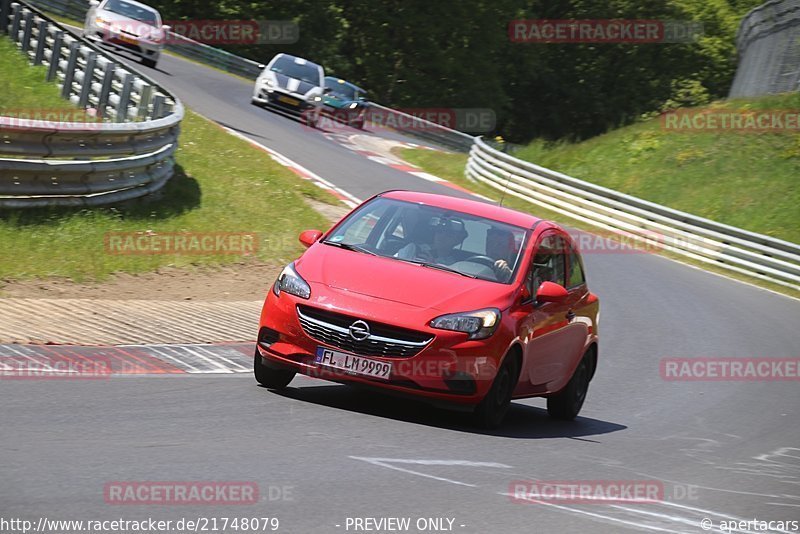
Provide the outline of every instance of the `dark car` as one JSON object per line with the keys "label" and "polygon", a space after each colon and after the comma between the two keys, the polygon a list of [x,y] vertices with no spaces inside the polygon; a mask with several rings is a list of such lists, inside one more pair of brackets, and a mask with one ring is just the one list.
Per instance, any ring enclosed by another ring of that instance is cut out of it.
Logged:
{"label": "dark car", "polygon": [[322,98],[322,112],[336,120],[363,130],[368,104],[365,90],[351,83],[339,78],[328,76],[324,81],[326,92]]}

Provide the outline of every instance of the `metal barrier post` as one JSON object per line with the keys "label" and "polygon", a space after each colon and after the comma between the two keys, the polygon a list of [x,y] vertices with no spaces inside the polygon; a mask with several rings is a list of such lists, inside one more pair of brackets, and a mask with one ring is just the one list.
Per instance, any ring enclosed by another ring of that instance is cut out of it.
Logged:
{"label": "metal barrier post", "polygon": [[0,32],[4,33],[8,32],[9,17],[11,0],[0,0]]}
{"label": "metal barrier post", "polygon": [[19,41],[19,29],[21,21],[22,15],[22,7],[20,4],[12,5],[12,27],[10,36],[15,43]]}
{"label": "metal barrier post", "polygon": [[109,62],[105,64],[101,88],[98,98],[98,115],[104,119],[108,118],[109,115],[107,107],[110,93],[115,72],[117,65],[115,62]]}
{"label": "metal barrier post", "polygon": [[69,46],[68,58],[64,81],[62,88],[61,96],[68,100],[72,91],[72,86],[75,70],[77,65],[78,51],[80,44],[78,41],[73,41]]}
{"label": "metal barrier post", "polygon": [[130,98],[134,75],[132,73],[126,72],[124,75],[122,83],[122,88],[116,110],[115,122],[127,122],[128,106]]}
{"label": "metal barrier post", "polygon": [[91,51],[86,59],[86,64],[85,68],[79,96],[79,101],[78,103],[79,107],[83,108],[87,107],[89,96],[91,92],[97,53],[93,51]]}
{"label": "metal barrier post", "polygon": [[45,47],[47,39],[47,31],[49,23],[45,20],[40,20],[38,27],[38,32],[37,43],[34,60],[34,65],[40,65],[42,62]]}
{"label": "metal barrier post", "polygon": [[61,52],[63,41],[63,33],[65,32],[58,30],[54,36],[54,41],[51,53],[50,62],[48,68],[47,81],[51,81],[55,79],[57,74],[61,57]]}
{"label": "metal barrier post", "polygon": [[25,25],[23,33],[22,46],[22,52],[27,53],[30,45],[30,41],[32,32],[33,20],[34,13],[29,11],[24,14],[24,19]]}

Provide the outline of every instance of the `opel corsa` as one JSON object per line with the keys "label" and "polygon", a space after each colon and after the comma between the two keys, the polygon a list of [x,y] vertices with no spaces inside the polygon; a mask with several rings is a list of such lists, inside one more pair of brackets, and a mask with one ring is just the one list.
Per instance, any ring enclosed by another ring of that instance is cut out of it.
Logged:
{"label": "opel corsa", "polygon": [[342,383],[369,386],[451,408],[473,411],[476,424],[490,428],[500,425],[513,399],[546,396],[549,415],[561,419],[573,420],[581,409],[598,362],[598,299],[587,287],[582,260],[570,236],[556,224],[520,212],[481,202],[416,192],[394,191],[380,194],[363,203],[327,232],[307,230],[299,238],[308,249],[300,258],[285,267],[267,295],[261,314],[253,371],[258,382],[271,389],[285,388],[297,373]]}

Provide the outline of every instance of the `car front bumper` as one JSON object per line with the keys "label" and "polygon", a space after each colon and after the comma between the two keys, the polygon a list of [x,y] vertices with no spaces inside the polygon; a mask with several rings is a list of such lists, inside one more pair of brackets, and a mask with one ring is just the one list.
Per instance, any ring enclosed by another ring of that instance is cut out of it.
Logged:
{"label": "car front bumper", "polygon": [[134,54],[142,58],[154,60],[158,60],[164,45],[143,39],[128,38],[124,39],[120,37],[107,34],[101,29],[94,29],[86,33],[86,38],[95,43],[120,50],[126,51]]}
{"label": "car front bumper", "polygon": [[[297,304],[314,307],[314,303],[283,293],[277,298],[270,289],[261,314],[258,349],[264,364],[271,367],[288,369],[313,377],[336,382],[357,384],[414,397],[436,404],[469,408],[481,401],[490,388],[503,352],[497,340],[468,341],[463,333],[421,328],[415,330],[431,335],[431,341],[415,355],[408,357],[381,357],[344,349],[311,336],[304,328],[298,316]],[[320,346],[342,353],[350,354],[393,365],[389,380],[364,376],[318,364],[315,353]],[[336,308],[336,312],[358,319],[360,315],[345,307]]]}

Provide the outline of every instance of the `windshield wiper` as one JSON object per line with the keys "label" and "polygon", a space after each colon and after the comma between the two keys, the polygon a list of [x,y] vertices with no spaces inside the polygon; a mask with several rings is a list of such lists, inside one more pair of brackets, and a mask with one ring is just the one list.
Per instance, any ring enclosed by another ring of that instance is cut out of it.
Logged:
{"label": "windshield wiper", "polygon": [[376,256],[376,253],[358,245],[338,242],[328,241],[323,241],[325,244],[357,252],[364,253],[374,256]]}
{"label": "windshield wiper", "polygon": [[409,263],[417,264],[421,266],[453,273],[466,277],[474,279],[479,278],[475,275],[465,273],[444,265],[417,260],[409,259],[404,259],[396,258]]}

